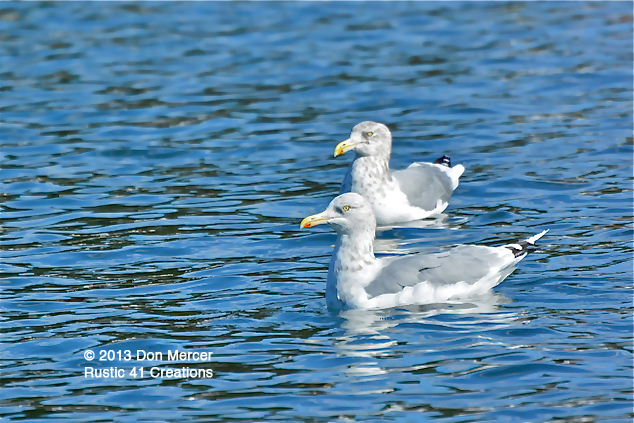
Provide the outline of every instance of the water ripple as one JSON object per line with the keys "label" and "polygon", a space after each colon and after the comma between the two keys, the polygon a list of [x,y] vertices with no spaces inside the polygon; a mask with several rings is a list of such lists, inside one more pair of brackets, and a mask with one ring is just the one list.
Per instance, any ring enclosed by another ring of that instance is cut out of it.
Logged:
{"label": "water ripple", "polygon": [[[248,3],[26,3],[0,4],[0,186],[0,273],[2,277],[0,397],[2,419],[37,421],[309,421],[579,421],[630,422],[632,418],[632,134],[632,15],[627,3],[419,3],[283,3],[274,8]],[[371,311],[328,312],[324,299],[325,278],[334,236],[329,230],[298,231],[300,219],[323,208],[337,191],[350,157],[331,158],[333,149],[357,122],[370,119],[387,123],[394,133],[393,167],[446,154],[467,168],[445,216],[380,230],[375,249],[382,255],[441,250],[455,243],[501,244],[549,227],[544,241],[495,292],[464,302]],[[207,362],[156,359],[88,361],[83,355],[89,348],[95,353],[193,351],[214,353]],[[152,377],[151,369],[212,369],[212,378]],[[86,377],[85,368],[124,370],[124,378]]]}

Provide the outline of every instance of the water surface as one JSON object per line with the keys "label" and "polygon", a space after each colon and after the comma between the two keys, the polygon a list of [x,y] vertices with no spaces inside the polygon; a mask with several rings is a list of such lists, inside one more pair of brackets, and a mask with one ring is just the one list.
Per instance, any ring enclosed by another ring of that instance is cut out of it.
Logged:
{"label": "water surface", "polygon": [[[7,421],[426,421],[572,421],[632,422],[632,9],[628,2],[522,3],[256,3],[4,3],[0,4],[0,225],[1,319],[0,416]],[[333,148],[362,120],[384,121],[394,132],[393,168],[448,155],[467,169],[445,215],[436,220],[381,230],[376,249],[384,254],[439,250],[457,243],[502,244],[550,228],[550,232],[515,272],[489,295],[471,301],[375,311],[329,312],[324,299],[326,271],[335,236],[328,228],[299,231],[299,220],[324,209],[336,192],[351,156],[332,158]],[[126,360],[124,351],[165,353],[176,350],[213,353],[206,361],[156,359]],[[212,370],[212,377],[152,377],[151,368]],[[86,377],[86,368],[124,370],[124,377]],[[97,355],[91,362],[83,356],[88,349]]]}

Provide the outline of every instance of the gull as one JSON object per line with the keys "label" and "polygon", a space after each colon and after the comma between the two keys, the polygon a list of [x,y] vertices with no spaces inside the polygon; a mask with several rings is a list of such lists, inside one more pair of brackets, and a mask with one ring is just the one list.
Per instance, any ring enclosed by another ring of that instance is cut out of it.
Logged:
{"label": "gull", "polygon": [[347,193],[334,198],[325,211],[305,218],[299,226],[303,229],[326,223],[337,232],[338,236],[328,271],[326,291],[326,301],[329,308],[338,309],[379,309],[411,304],[443,303],[485,293],[501,282],[514,270],[517,263],[525,257],[529,248],[549,230],[547,230],[516,243],[495,247],[472,245],[458,245],[447,251],[431,254],[416,254],[396,257],[376,258],[373,249],[376,225],[371,205],[361,196],[355,193]]}
{"label": "gull", "polygon": [[391,153],[392,137],[388,128],[380,123],[367,121],[357,124],[352,130],[350,138],[338,144],[335,149],[334,158],[352,150],[357,153],[341,185],[339,193],[353,192],[364,196],[372,205],[378,226],[422,219],[442,213],[447,207],[453,191],[458,187],[459,179],[466,168],[459,164],[451,167],[450,157],[442,156],[433,163],[415,162],[405,169],[390,172],[389,165]]}

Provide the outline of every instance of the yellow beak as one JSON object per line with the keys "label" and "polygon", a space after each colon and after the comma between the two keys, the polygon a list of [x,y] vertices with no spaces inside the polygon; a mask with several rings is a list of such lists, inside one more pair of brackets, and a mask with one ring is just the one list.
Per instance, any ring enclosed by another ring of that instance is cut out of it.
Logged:
{"label": "yellow beak", "polygon": [[357,145],[349,139],[346,140],[340,143],[335,147],[334,156],[335,157],[336,157],[343,154],[352,149]]}
{"label": "yellow beak", "polygon": [[328,223],[326,222],[330,219],[328,217],[324,216],[324,213],[321,213],[313,215],[304,218],[300,224],[300,229],[309,228],[310,228],[317,225]]}

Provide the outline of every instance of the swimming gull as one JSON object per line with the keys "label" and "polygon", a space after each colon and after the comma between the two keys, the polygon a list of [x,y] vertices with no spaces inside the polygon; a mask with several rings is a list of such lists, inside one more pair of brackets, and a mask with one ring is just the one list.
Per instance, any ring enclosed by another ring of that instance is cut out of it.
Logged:
{"label": "swimming gull", "polygon": [[307,217],[301,223],[300,228],[307,228],[326,223],[337,232],[338,237],[330,264],[327,278],[326,299],[329,308],[342,309],[363,308],[387,308],[401,305],[439,303],[485,293],[503,280],[515,269],[515,265],[526,256],[528,250],[547,230],[516,243],[495,247],[472,245],[459,245],[447,251],[433,254],[417,254],[396,257],[376,258],[373,251],[376,224],[370,204],[361,196],[355,193],[346,193],[335,198],[324,212]]}
{"label": "swimming gull", "polygon": [[354,127],[349,138],[336,146],[334,156],[338,156],[352,150],[357,153],[341,185],[339,194],[354,192],[364,196],[372,205],[378,226],[421,219],[441,213],[446,209],[453,191],[458,187],[459,179],[465,169],[461,164],[451,167],[450,158],[446,156],[437,159],[434,163],[420,162],[413,163],[406,169],[390,172],[389,165],[391,153],[392,137],[388,128],[380,123],[366,121],[358,124]]}

